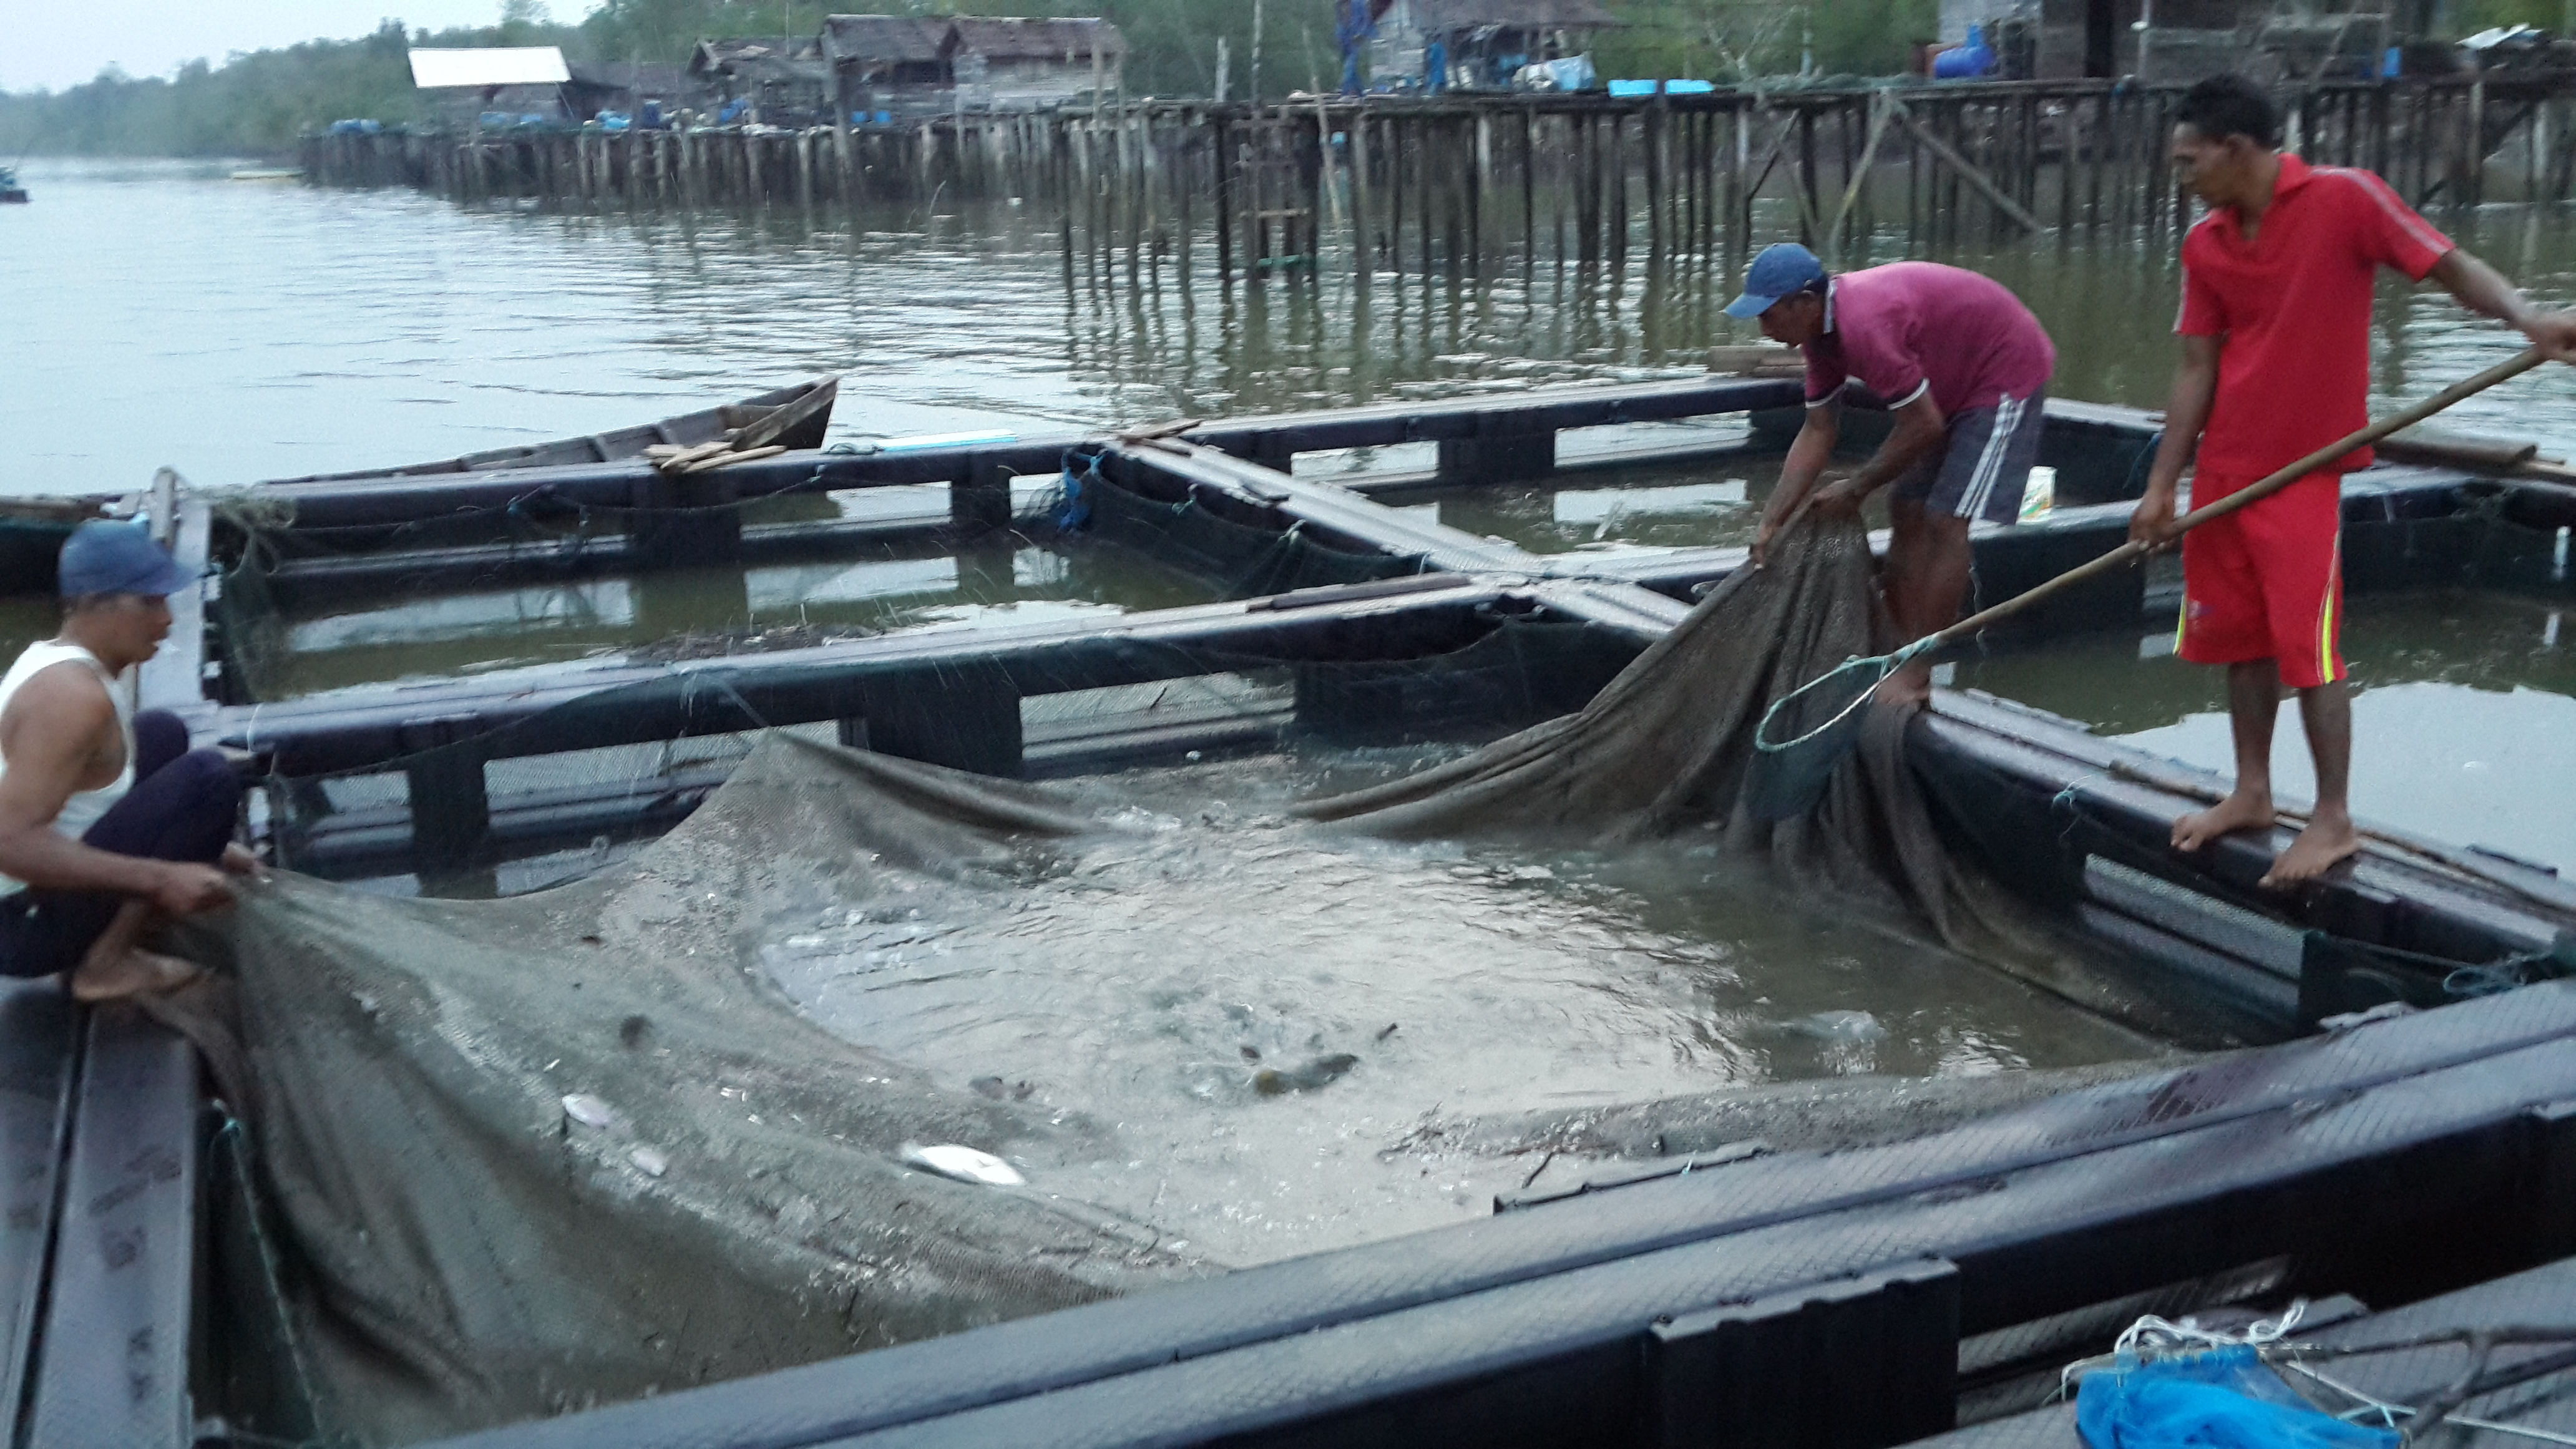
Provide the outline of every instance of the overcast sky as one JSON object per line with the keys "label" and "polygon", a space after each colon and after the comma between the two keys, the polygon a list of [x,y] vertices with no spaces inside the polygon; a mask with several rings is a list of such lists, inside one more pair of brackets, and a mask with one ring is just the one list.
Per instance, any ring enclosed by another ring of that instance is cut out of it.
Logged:
{"label": "overcast sky", "polygon": [[[220,64],[229,53],[283,45],[318,37],[347,38],[370,32],[385,15],[399,16],[409,27],[435,29],[496,21],[501,0],[0,0],[0,90],[57,89],[87,80],[112,63],[135,75],[163,75],[199,56]],[[588,6],[581,0],[558,0],[550,7],[559,18],[576,18]]]}

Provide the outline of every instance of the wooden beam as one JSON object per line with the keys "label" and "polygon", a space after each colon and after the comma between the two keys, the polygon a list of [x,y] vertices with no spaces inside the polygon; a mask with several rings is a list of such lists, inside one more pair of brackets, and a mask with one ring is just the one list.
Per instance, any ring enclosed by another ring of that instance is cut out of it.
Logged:
{"label": "wooden beam", "polygon": [[1894,112],[1892,98],[1883,99],[1874,92],[1869,101],[1873,114],[1866,141],[1825,234],[1828,265],[1838,264],[1846,219],[1866,183],[1877,152]]}
{"label": "wooden beam", "polygon": [[2026,230],[2034,233],[2043,229],[2041,223],[1982,171],[1919,123],[1905,107],[1891,98],[1897,119],[1928,150],[1984,196],[2003,214]]}

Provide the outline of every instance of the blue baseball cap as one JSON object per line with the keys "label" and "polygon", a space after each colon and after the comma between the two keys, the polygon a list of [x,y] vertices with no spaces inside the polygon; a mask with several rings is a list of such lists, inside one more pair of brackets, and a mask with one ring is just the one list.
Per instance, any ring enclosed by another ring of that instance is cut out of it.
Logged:
{"label": "blue baseball cap", "polygon": [[1777,243],[1761,251],[1746,270],[1743,292],[1723,309],[1726,315],[1741,320],[1755,319],[1783,298],[1805,290],[1821,288],[1828,276],[1819,259],[1804,246],[1794,243]]}
{"label": "blue baseball cap", "polygon": [[58,593],[65,598],[104,594],[166,595],[183,590],[195,581],[145,530],[141,523],[94,520],[78,525],[60,551],[58,570]]}

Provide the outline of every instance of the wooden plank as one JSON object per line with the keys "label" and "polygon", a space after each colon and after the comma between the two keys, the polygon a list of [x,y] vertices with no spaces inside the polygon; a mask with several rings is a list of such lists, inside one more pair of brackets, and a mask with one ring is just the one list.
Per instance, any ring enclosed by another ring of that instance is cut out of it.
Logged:
{"label": "wooden plank", "polygon": [[40,1298],[60,1208],[60,1170],[69,1133],[79,1020],[66,994],[51,980],[0,980],[0,1172],[6,1175],[5,1215],[0,1215],[0,1410],[12,1425],[23,1421],[25,1395],[31,1380]]}
{"label": "wooden plank", "polygon": [[27,1435],[27,1449],[177,1449],[189,1441],[187,1365],[194,1249],[200,1096],[194,1047],[128,1007],[91,1011],[68,1164],[64,1211]]}

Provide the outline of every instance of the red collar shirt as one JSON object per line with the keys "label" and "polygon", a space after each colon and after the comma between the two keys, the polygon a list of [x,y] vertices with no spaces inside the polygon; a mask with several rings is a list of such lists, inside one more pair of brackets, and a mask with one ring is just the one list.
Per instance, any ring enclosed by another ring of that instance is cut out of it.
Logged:
{"label": "red collar shirt", "polygon": [[[2359,169],[2316,167],[2284,154],[2272,201],[2250,241],[2234,208],[2214,209],[2191,228],[2182,247],[2183,287],[2177,334],[2221,337],[2216,392],[2197,456],[2200,472],[2239,484],[2259,478],[2366,425],[2370,329],[2376,268],[2386,265],[2420,282],[2454,244],[2404,203],[2380,177]],[[2371,452],[2357,449],[2327,471],[2347,472],[2370,464]]]}

